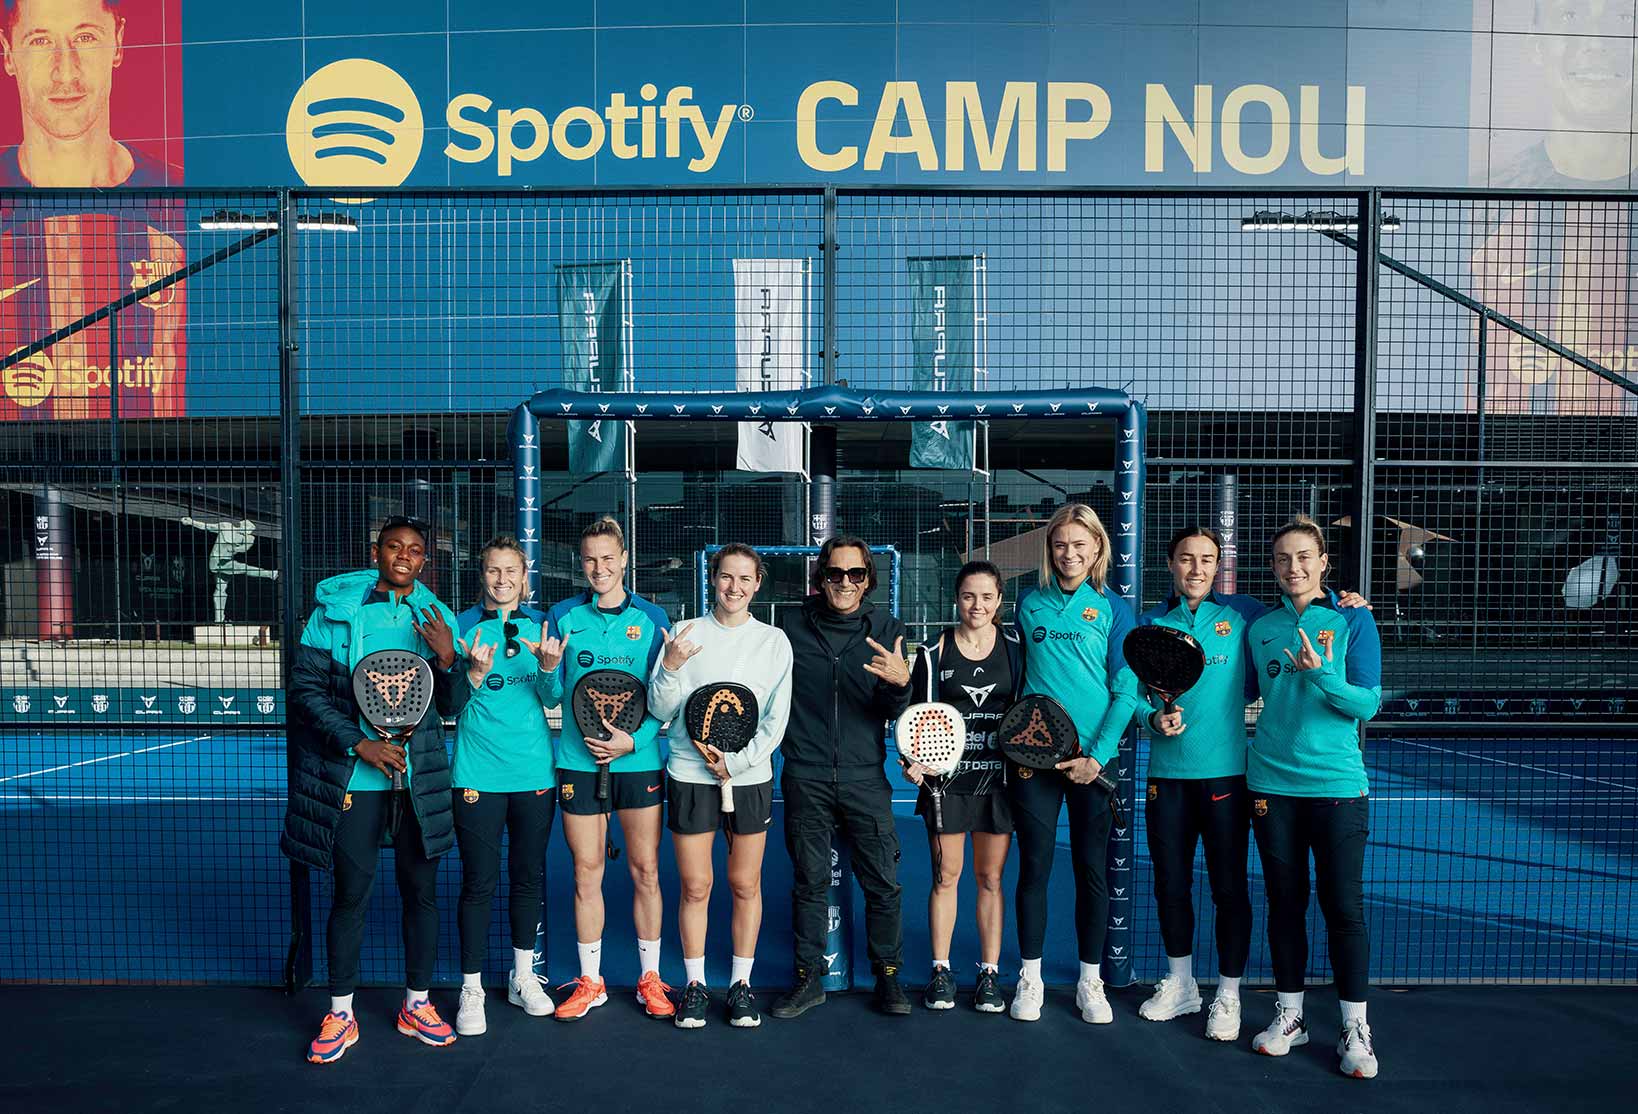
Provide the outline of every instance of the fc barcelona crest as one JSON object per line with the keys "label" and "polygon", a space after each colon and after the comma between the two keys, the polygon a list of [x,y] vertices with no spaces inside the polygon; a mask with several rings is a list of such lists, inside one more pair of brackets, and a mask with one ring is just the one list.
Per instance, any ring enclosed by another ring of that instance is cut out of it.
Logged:
{"label": "fc barcelona crest", "polygon": [[575,787],[572,782],[566,782],[561,785],[560,790],[561,799],[565,801],[573,800]]}
{"label": "fc barcelona crest", "polygon": [[1083,609],[1082,615],[1083,621],[1090,623],[1096,621],[1099,616],[1099,610],[1091,607]]}
{"label": "fc barcelona crest", "polygon": [[1253,811],[1256,816],[1261,817],[1266,817],[1268,813],[1268,803],[1267,799],[1261,798],[1253,800]]}
{"label": "fc barcelona crest", "polygon": [[477,790],[468,788],[463,791],[463,800],[468,804],[474,804],[478,802],[480,798],[480,794]]}
{"label": "fc barcelona crest", "polygon": [[1329,651],[1333,644],[1335,631],[1331,629],[1321,629],[1317,635],[1317,641],[1323,648]]}
{"label": "fc barcelona crest", "polygon": [[633,624],[627,626],[625,633],[628,640],[635,641],[641,639],[641,629],[640,625]]}
{"label": "fc barcelona crest", "polygon": [[1224,620],[1220,620],[1215,623],[1215,633],[1220,637],[1225,637],[1231,634],[1232,629],[1231,622]]}

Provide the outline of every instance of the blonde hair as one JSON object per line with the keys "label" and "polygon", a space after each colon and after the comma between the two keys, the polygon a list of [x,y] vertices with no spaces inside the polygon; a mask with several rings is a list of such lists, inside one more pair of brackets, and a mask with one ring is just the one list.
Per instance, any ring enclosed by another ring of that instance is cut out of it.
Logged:
{"label": "blonde hair", "polygon": [[1083,503],[1069,503],[1059,508],[1050,519],[1045,529],[1042,556],[1039,573],[1039,586],[1044,588],[1054,583],[1056,573],[1052,560],[1052,535],[1062,526],[1072,524],[1081,526],[1092,535],[1099,548],[1098,554],[1093,561],[1087,578],[1098,591],[1103,590],[1111,557],[1111,545],[1108,533],[1094,510]]}
{"label": "blonde hair", "polygon": [[1287,534],[1294,533],[1302,533],[1309,537],[1316,545],[1319,555],[1328,557],[1328,550],[1325,538],[1318,524],[1309,515],[1297,514],[1288,522],[1277,530],[1271,541],[1271,547]]}
{"label": "blonde hair", "polygon": [[581,542],[594,537],[609,537],[614,540],[622,552],[626,549],[623,530],[615,519],[609,515],[603,515],[584,528],[581,534]]}
{"label": "blonde hair", "polygon": [[524,573],[524,577],[519,599],[526,600],[531,596],[531,586],[528,574],[528,559],[523,549],[514,536],[507,534],[500,534],[491,538],[479,552],[479,572],[480,584],[484,581],[484,571],[490,554],[497,551],[509,552],[515,554]]}

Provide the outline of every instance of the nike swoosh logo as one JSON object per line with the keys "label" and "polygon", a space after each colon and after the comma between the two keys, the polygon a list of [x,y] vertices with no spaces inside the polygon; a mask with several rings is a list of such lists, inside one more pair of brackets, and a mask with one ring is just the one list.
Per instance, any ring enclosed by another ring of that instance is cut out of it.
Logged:
{"label": "nike swoosh logo", "polygon": [[652,793],[656,792],[661,787],[658,785],[652,785],[647,787],[646,792]]}
{"label": "nike swoosh logo", "polygon": [[41,278],[37,277],[6,289],[0,292],[0,301],[3,301],[41,281]]}
{"label": "nike swoosh logo", "polygon": [[1213,794],[1211,798],[1214,803],[1226,799],[1232,795],[1232,793],[1224,793],[1226,794],[1219,795]]}
{"label": "nike swoosh logo", "polygon": [[1278,640],[1280,636],[1276,635],[1262,640],[1261,644],[1266,646],[1272,642]]}

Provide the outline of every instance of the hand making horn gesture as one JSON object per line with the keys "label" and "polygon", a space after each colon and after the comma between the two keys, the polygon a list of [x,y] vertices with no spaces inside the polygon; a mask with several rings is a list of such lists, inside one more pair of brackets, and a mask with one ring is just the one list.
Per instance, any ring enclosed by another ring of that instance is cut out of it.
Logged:
{"label": "hand making horn gesture", "polygon": [[481,632],[474,629],[470,646],[464,637],[458,640],[458,644],[468,664],[467,675],[474,689],[480,687],[492,667],[494,656],[498,643],[486,643],[482,641]]}
{"label": "hand making horn gesture", "polygon": [[1326,644],[1323,660],[1309,639],[1307,632],[1299,628],[1298,632],[1302,642],[1302,650],[1299,656],[1293,656],[1289,648],[1282,651],[1300,672],[1319,668],[1334,659],[1330,643]]}
{"label": "hand making horn gesture", "polygon": [[539,643],[532,642],[526,638],[519,639],[535,656],[541,672],[552,672],[560,663],[567,648],[568,636],[566,633],[563,638],[543,637]]}
{"label": "hand making horn gesture", "polygon": [[670,672],[675,672],[681,669],[685,663],[702,649],[700,645],[690,640],[688,636],[695,624],[691,622],[678,630],[674,637],[669,630],[661,629],[665,647],[663,661],[663,667]]}
{"label": "hand making horn gesture", "polygon": [[910,669],[902,654],[904,640],[902,635],[897,638],[894,650],[890,651],[873,639],[867,637],[866,642],[877,654],[863,666],[865,670],[892,685],[901,688],[907,686],[910,680]]}

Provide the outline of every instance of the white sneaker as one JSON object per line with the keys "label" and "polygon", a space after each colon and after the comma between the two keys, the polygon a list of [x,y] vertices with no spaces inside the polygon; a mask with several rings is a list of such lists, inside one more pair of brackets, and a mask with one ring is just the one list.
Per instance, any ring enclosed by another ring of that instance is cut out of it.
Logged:
{"label": "white sneaker", "polygon": [[1235,1041],[1239,1036],[1241,1021],[1240,999],[1217,995],[1208,1007],[1205,1034],[1208,1039],[1219,1041]]}
{"label": "white sneaker", "polygon": [[1113,1012],[1105,996],[1104,985],[1101,980],[1082,979],[1076,985],[1076,1005],[1080,1012],[1083,1021],[1092,1024],[1108,1024],[1113,1022]]}
{"label": "white sneaker", "polygon": [[548,1016],[553,1014],[555,1007],[552,999],[546,992],[538,977],[531,974],[520,979],[514,971],[508,978],[508,1003],[522,1007],[529,1016]]}
{"label": "white sneaker", "polygon": [[1374,1078],[1378,1072],[1378,1063],[1374,1053],[1369,1025],[1363,1020],[1358,1020],[1345,1025],[1338,1042],[1339,1068],[1342,1074],[1355,1078],[1364,1079]]}
{"label": "white sneaker", "polygon": [[1039,1020],[1044,997],[1044,987],[1041,979],[1020,975],[1010,1006],[1010,1016],[1015,1020],[1031,1022]]}
{"label": "white sneaker", "polygon": [[472,1036],[484,1034],[487,1028],[485,1012],[485,995],[482,987],[462,985],[455,1025],[456,1032],[461,1036]]}
{"label": "white sneaker", "polygon": [[1307,1044],[1309,1037],[1305,1022],[1299,1013],[1285,1007],[1277,1007],[1275,1018],[1268,1027],[1254,1036],[1251,1043],[1253,1050],[1269,1056],[1285,1056],[1292,1048]]}
{"label": "white sneaker", "polygon": [[1197,982],[1191,978],[1185,982],[1168,975],[1157,982],[1153,995],[1139,1007],[1140,1018],[1161,1023],[1184,1015],[1198,1013],[1203,1005]]}

